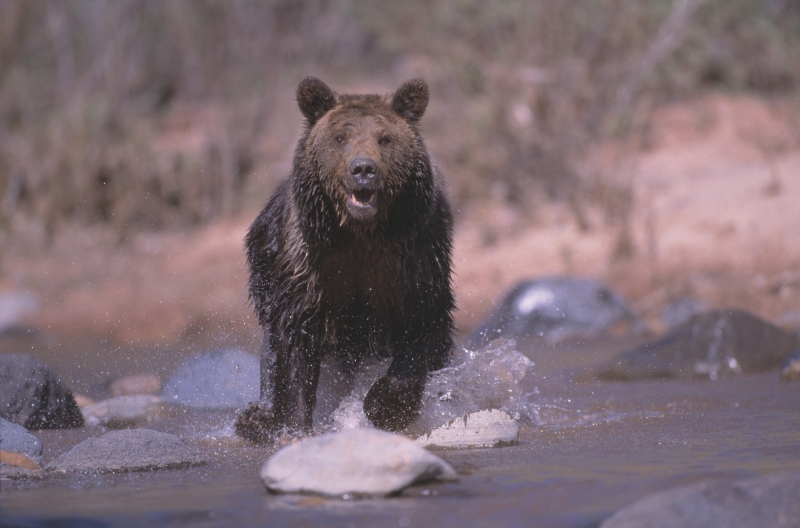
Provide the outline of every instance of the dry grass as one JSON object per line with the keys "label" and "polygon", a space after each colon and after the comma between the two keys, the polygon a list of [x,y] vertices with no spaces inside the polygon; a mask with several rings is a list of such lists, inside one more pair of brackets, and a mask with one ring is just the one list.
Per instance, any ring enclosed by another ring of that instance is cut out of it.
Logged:
{"label": "dry grass", "polygon": [[620,228],[619,256],[626,256],[627,211],[633,198],[625,181],[612,182],[583,162],[592,146],[612,135],[640,136],[652,106],[709,85],[776,92],[793,90],[798,84],[800,5],[796,1],[694,0],[627,2],[515,1],[491,6],[472,0],[395,2],[336,1],[264,2],[206,0],[159,2],[141,0],[93,1],[8,0],[0,6],[0,236],[29,236],[32,228],[47,245],[66,224],[109,224],[124,241],[129,232],[195,225],[235,214],[264,200],[284,173],[285,159],[301,123],[292,106],[293,88],[302,76],[316,73],[341,90],[390,90],[405,77],[424,76],[433,86],[433,104],[423,126],[431,148],[449,174],[458,206],[494,197],[525,213],[530,204],[552,199],[567,202],[579,227],[587,229],[587,209],[598,207]]}

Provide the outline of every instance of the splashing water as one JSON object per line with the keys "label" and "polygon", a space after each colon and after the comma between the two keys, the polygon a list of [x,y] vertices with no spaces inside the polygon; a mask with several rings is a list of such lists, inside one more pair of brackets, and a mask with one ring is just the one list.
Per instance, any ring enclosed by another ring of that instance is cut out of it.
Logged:
{"label": "splashing water", "polygon": [[[402,432],[412,436],[419,436],[449,421],[473,412],[488,409],[501,409],[517,415],[522,409],[523,393],[520,381],[528,374],[534,363],[516,350],[516,341],[497,338],[484,348],[473,351],[461,348],[454,355],[449,366],[430,374],[424,393],[419,417]],[[370,387],[388,369],[388,362],[368,366],[359,376],[351,393],[343,399],[334,413],[330,429],[336,431],[370,426],[363,410],[363,400]]]}

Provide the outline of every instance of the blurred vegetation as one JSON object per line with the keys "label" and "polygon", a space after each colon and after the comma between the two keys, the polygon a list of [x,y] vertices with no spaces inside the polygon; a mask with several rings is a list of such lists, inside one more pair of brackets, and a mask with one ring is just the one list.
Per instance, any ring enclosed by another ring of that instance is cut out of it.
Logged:
{"label": "blurred vegetation", "polygon": [[216,219],[262,203],[280,178],[300,127],[300,113],[294,108],[293,91],[304,75],[318,75],[337,90],[390,90],[407,77],[422,76],[432,85],[432,104],[422,126],[429,146],[447,172],[458,205],[493,196],[526,211],[536,199],[562,200],[572,205],[577,223],[588,228],[584,208],[600,206],[609,220],[623,225],[633,197],[631,189],[590,172],[583,162],[588,148],[600,140],[636,133],[638,109],[710,89],[745,90],[768,94],[796,94],[800,88],[800,0],[529,0],[486,2],[475,0],[413,0],[395,3],[360,0],[253,1],[247,0],[0,0],[0,235],[37,230],[50,240],[65,223],[108,224],[124,235],[131,230],[187,226]]}

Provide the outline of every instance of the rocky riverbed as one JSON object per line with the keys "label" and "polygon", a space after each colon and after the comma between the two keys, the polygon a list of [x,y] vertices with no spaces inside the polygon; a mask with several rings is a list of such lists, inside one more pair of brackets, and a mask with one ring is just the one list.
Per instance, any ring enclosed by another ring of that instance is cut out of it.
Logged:
{"label": "rocky riverbed", "polygon": [[[5,421],[1,423],[0,518],[9,526],[44,526],[52,523],[135,526],[287,524],[291,523],[422,526],[478,525],[597,526],[635,526],[644,510],[673,526],[685,526],[686,518],[670,516],[676,509],[708,516],[718,509],[761,526],[798,526],[796,489],[800,465],[800,385],[786,372],[793,372],[795,334],[740,312],[708,311],[687,319],[661,338],[629,326],[629,334],[615,335],[614,322],[588,335],[552,340],[526,330],[477,350],[460,350],[449,368],[431,377],[421,418],[405,432],[428,450],[396,434],[378,438],[347,436],[367,431],[357,403],[371,376],[380,376],[378,364],[330,409],[333,418],[318,422],[318,435],[310,439],[283,436],[272,446],[253,446],[232,435],[237,409],[254,394],[252,371],[255,358],[246,351],[227,349],[194,353],[182,364],[169,370],[158,352],[146,361],[153,369],[98,384],[80,368],[52,372],[47,366],[50,348],[40,346],[38,359],[4,355],[0,371],[4,391],[18,388],[19,397],[2,399]],[[74,391],[84,425],[48,419],[27,430],[17,423],[30,420],[23,398],[36,402],[37,416],[71,416]],[[608,376],[622,365],[662,365],[668,355],[677,374],[626,376]],[[39,391],[19,382],[18,369],[27,369],[63,392]],[[670,355],[667,344],[678,342],[687,353]],[[717,377],[696,365],[720,364]],[[558,296],[536,296],[547,301],[558,308]],[[746,340],[735,332],[748,329]],[[744,368],[731,368],[731,358]]]}

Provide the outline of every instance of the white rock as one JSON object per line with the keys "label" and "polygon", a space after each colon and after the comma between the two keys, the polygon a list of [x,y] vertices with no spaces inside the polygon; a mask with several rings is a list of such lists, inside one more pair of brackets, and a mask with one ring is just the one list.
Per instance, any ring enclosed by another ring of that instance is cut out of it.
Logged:
{"label": "white rock", "polygon": [[346,494],[369,495],[385,495],[393,493],[413,484],[433,480],[456,480],[456,472],[447,462],[429,452],[405,436],[371,429],[358,429],[314,437],[286,447],[277,452],[262,467],[260,475],[266,487],[272,491],[288,493],[312,493],[331,496],[341,496]]}
{"label": "white rock", "polygon": [[150,395],[129,395],[107,399],[81,408],[86,426],[103,426],[114,429],[120,429],[140,426],[156,420],[166,418],[173,415],[178,411],[179,407],[167,402],[161,397]]}
{"label": "white rock", "polygon": [[519,428],[518,419],[507,412],[496,409],[475,412],[459,418],[454,419],[423,435],[416,439],[417,444],[428,447],[455,448],[488,447],[498,447],[518,444]]}

